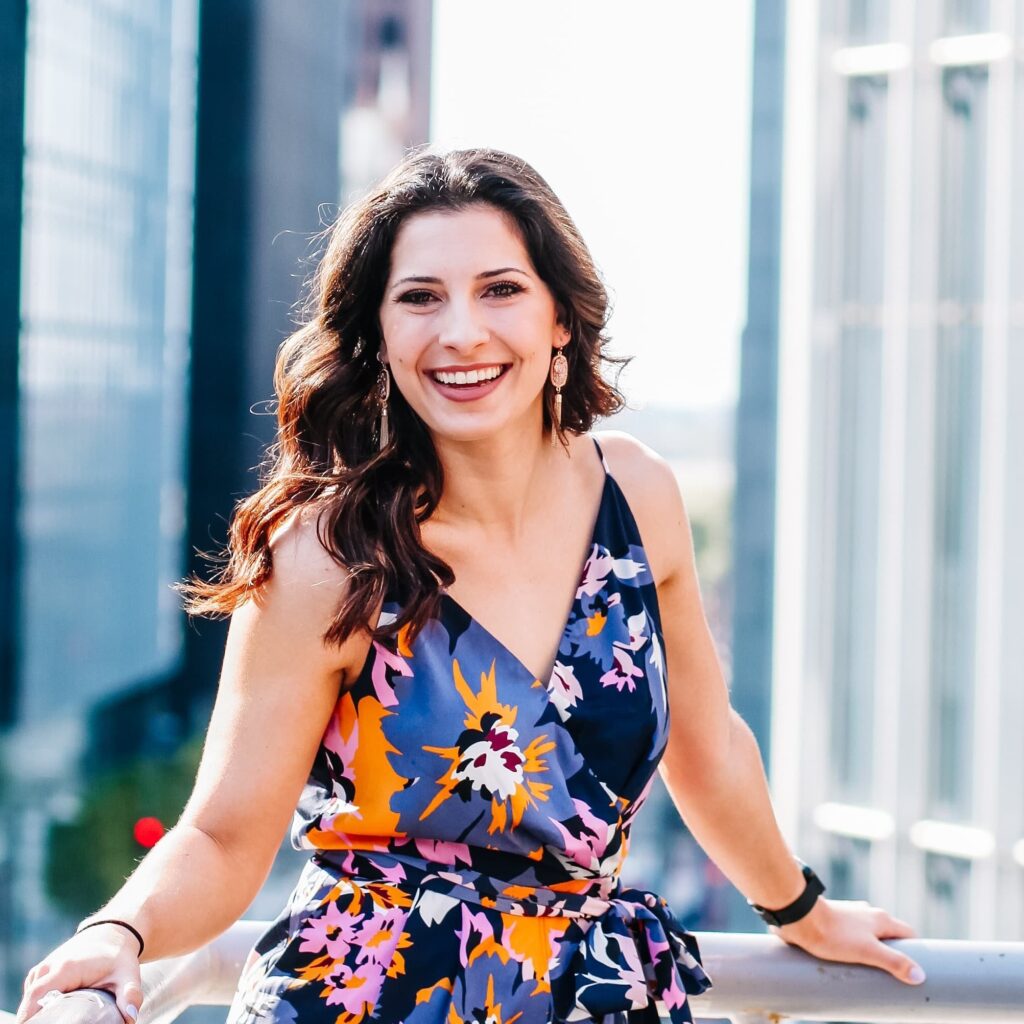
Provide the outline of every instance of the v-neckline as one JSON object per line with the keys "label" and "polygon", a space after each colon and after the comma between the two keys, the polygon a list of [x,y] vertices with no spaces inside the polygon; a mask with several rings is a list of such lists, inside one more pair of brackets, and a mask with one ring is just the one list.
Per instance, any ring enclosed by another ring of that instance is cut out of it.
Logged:
{"label": "v-neckline", "polygon": [[499,648],[522,670],[534,681],[539,681],[547,687],[553,674],[565,632],[569,625],[578,600],[578,593],[595,547],[606,502],[611,489],[612,478],[605,461],[603,452],[595,441],[604,473],[603,484],[590,538],[582,563],[577,573],[570,603],[557,637],[554,654],[545,676],[536,675],[532,669],[474,615],[467,609],[446,590],[442,591],[442,599],[473,623],[486,638]]}

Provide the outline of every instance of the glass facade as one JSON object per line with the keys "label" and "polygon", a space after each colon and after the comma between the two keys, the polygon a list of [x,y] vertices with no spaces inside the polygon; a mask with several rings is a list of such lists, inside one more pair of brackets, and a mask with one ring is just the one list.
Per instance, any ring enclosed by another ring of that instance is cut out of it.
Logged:
{"label": "glass facade", "polygon": [[990,18],[989,0],[944,0],[943,18],[943,30],[946,35],[968,34],[988,31]]}
{"label": "glass facade", "polygon": [[938,321],[935,356],[933,525],[930,648],[932,757],[928,782],[930,814],[958,819],[970,818],[974,675],[980,445],[980,403],[985,203],[985,125],[986,73],[975,68],[955,68],[943,73],[938,264]]}
{"label": "glass facade", "polygon": [[776,692],[801,708],[799,735],[779,723],[775,780],[799,842],[832,871],[833,889],[880,902],[935,937],[1020,939],[1024,910],[1024,806],[1017,783],[1024,768],[1019,736],[1024,714],[1024,545],[1018,525],[1024,510],[1024,415],[1019,398],[1024,370],[1024,204],[1018,188],[1024,168],[1024,67],[1018,46],[1024,1],[948,0],[929,6],[905,0],[851,0],[844,4],[790,5],[793,37],[813,36],[819,45],[787,58],[787,199],[790,218],[783,235],[781,366],[793,392],[780,394],[780,464],[788,469],[790,486],[778,489],[778,562],[806,567],[801,579],[777,587]]}
{"label": "glass facade", "polygon": [[37,0],[28,5],[20,363],[22,600],[20,604],[22,651],[16,717],[22,725],[77,713],[118,688],[167,673],[179,658],[181,619],[177,600],[167,586],[182,574],[184,511],[183,463],[190,304],[192,187],[194,161],[196,0],[107,1],[88,5],[61,0]]}
{"label": "glass facade", "polygon": [[831,836],[829,840],[829,853],[827,863],[828,895],[829,899],[863,899],[865,894],[870,891],[870,881],[869,874],[870,866],[871,844],[865,840],[843,836]]}
{"label": "glass facade", "polygon": [[847,11],[847,42],[851,45],[869,44],[887,41],[889,32],[889,0],[849,0]]}
{"label": "glass facade", "polygon": [[183,619],[172,583],[184,574],[185,464],[190,347],[198,0],[29,0],[22,29],[25,58],[20,314],[18,342],[18,502],[9,542],[19,549],[20,573],[16,621],[3,623],[19,643],[10,729],[2,736],[5,783],[0,794],[0,1006],[16,1006],[25,970],[67,934],[68,909],[54,865],[74,858],[53,836],[88,803],[88,722],[105,703],[170,676],[181,660]]}
{"label": "glass facade", "polygon": [[832,765],[837,796],[848,801],[867,803],[872,795],[876,591],[878,583],[878,534],[882,317],[883,310],[887,88],[883,79],[853,79],[848,83],[847,117],[842,166],[841,196],[840,319],[834,383],[835,405],[827,414],[833,417],[834,453],[833,609],[830,633],[831,727]]}
{"label": "glass facade", "polygon": [[969,921],[968,895],[971,870],[971,862],[940,854],[929,853],[924,855],[924,870],[927,894],[924,917],[919,926],[920,933],[927,936],[944,937],[963,936],[967,934]]}

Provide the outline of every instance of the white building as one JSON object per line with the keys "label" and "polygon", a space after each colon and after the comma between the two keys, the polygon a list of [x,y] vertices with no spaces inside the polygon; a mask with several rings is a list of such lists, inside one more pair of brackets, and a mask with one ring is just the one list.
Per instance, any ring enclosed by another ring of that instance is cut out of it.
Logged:
{"label": "white building", "polygon": [[830,882],[830,895],[870,899],[911,922],[923,936],[1024,939],[1024,455],[1024,6],[1022,0],[851,0],[827,4],[807,1],[788,8],[782,258],[774,682],[771,771],[778,812],[795,849]]}

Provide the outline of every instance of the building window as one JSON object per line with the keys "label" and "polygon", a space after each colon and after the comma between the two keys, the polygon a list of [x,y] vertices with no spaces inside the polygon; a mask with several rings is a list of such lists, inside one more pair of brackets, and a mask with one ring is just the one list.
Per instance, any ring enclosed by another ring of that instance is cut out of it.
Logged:
{"label": "building window", "polygon": [[989,0],[945,0],[943,27],[944,34],[949,35],[967,34],[986,31],[989,26],[990,13],[989,8]]}
{"label": "building window", "polygon": [[847,38],[849,45],[868,44],[887,41],[889,35],[889,0],[849,0],[847,15]]}
{"label": "building window", "polygon": [[981,309],[984,267],[985,107],[987,76],[976,68],[956,68],[944,72],[940,166],[941,170],[938,260],[938,323],[936,335],[934,414],[934,472],[930,655],[932,759],[929,782],[930,814],[964,819],[970,815],[975,638],[975,583],[977,559],[981,358]]}
{"label": "building window", "polygon": [[870,803],[872,786],[876,593],[878,582],[878,533],[882,314],[884,269],[886,85],[882,79],[854,79],[849,82],[841,193],[842,210],[840,247],[841,317],[836,370],[836,404],[831,411],[835,439],[834,552],[834,604],[831,628],[831,730],[835,789],[840,799]]}
{"label": "building window", "polygon": [[962,938],[967,935],[969,924],[969,892],[971,865],[969,861],[944,855],[928,853],[925,857],[925,874],[927,893],[921,930],[926,935],[937,938]]}
{"label": "building window", "polygon": [[189,343],[197,5],[193,2],[110,7],[39,1],[28,4],[26,67],[21,363],[23,592],[19,630],[22,640],[19,716],[25,723],[50,722],[56,705],[69,717],[117,690],[165,675],[176,666],[183,640],[179,601],[167,586],[183,574],[186,411]]}
{"label": "building window", "polygon": [[841,836],[834,836],[830,839],[827,865],[828,875],[823,878],[828,890],[828,898],[846,900],[867,899],[869,891],[871,843],[866,840]]}

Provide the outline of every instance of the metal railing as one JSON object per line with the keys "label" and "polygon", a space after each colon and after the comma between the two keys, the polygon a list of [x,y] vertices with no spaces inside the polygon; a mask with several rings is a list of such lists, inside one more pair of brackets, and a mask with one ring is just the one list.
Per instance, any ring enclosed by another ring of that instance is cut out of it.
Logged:
{"label": "metal railing", "polygon": [[[771,935],[698,932],[704,965],[714,984],[708,992],[691,1000],[696,1018],[727,1018],[736,1024],[758,1024],[785,1020],[854,1022],[864,1024],[1024,1024],[1024,942],[993,943],[919,939],[889,941],[921,964],[929,979],[921,986],[907,986],[878,969],[819,960]],[[143,964],[144,1003],[138,1024],[169,1024],[191,1005],[229,1005],[249,951],[266,926],[264,922],[240,921],[212,943],[189,955]],[[111,994],[91,989],[66,994],[47,1004],[34,1018],[34,1024],[123,1024]]]}

